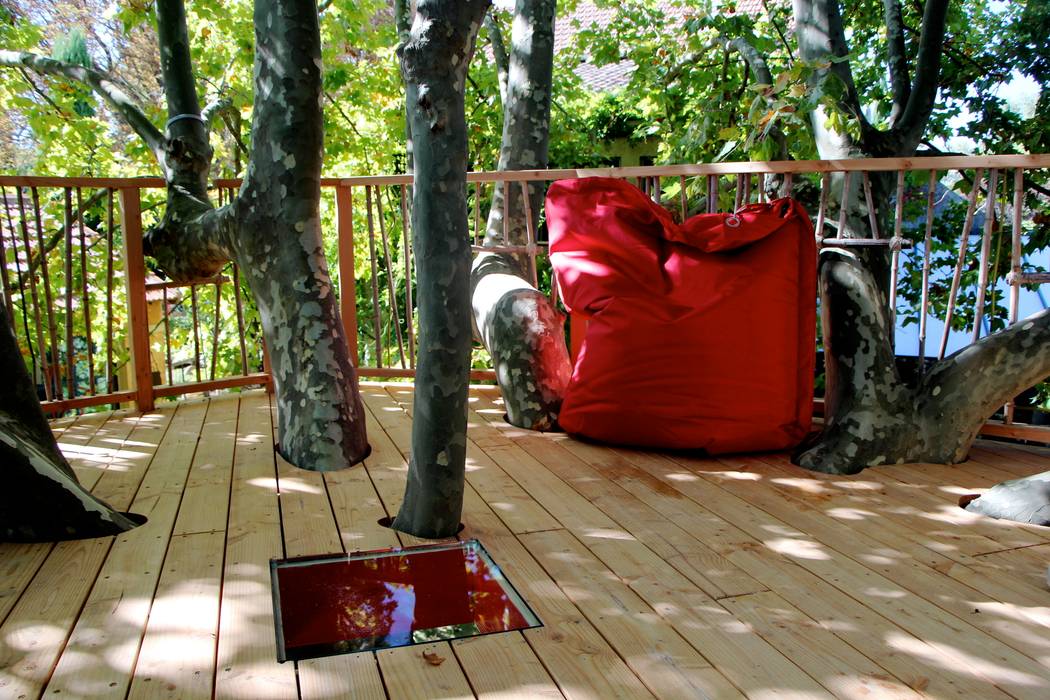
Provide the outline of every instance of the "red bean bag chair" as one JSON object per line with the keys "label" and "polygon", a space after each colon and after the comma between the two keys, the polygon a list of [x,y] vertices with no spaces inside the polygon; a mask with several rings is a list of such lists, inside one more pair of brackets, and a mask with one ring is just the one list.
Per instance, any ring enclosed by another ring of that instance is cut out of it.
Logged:
{"label": "red bean bag chair", "polygon": [[798,444],[811,428],[815,342],[816,252],[812,227],[802,207],[791,198],[746,206],[735,214],[702,214],[677,225],[669,213],[632,185],[620,179],[590,178],[554,182],[547,193],[546,208],[552,262],[565,305],[573,315],[586,315],[588,323],[558,420],[566,432],[616,444],[705,450],[711,454],[784,449]]}

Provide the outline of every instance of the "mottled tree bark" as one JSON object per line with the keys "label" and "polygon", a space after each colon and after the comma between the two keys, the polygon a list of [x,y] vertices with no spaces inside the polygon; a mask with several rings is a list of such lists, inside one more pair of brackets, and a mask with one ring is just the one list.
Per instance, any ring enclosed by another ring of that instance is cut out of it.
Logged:
{"label": "mottled tree bark", "polygon": [[279,450],[284,458],[302,468],[324,471],[339,469],[361,461],[369,453],[362,404],[322,246],[319,208],[323,147],[323,117],[320,105],[322,70],[317,9],[314,0],[277,0],[256,3],[254,21],[256,29],[255,96],[252,130],[252,152],[241,193],[233,204],[239,231],[232,244],[236,259],[248,280],[257,304],[269,350],[278,405]]}
{"label": "mottled tree bark", "polygon": [[134,528],[137,523],[124,514],[117,512],[85,490],[60,452],[38,401],[34,385],[20,354],[5,306],[0,303],[0,363],[5,379],[0,388],[0,463],[5,486],[0,491],[0,541],[51,541],[112,535]]}
{"label": "mottled tree bark", "polygon": [[[1045,312],[990,336],[938,363],[916,386],[907,385],[896,372],[890,315],[887,307],[888,249],[858,251],[826,250],[822,255],[820,278],[827,381],[826,420],[822,432],[797,452],[795,460],[802,466],[832,473],[853,473],[878,464],[926,461],[952,464],[964,460],[982,424],[998,406],[1050,374],[1050,316]],[[884,1],[890,44],[888,55],[894,103],[893,121],[888,129],[878,130],[865,119],[847,60],[828,61],[824,73],[834,73],[845,87],[839,108],[859,122],[859,140],[829,128],[826,110],[814,110],[811,124],[822,159],[913,155],[934,109],[948,0],[929,0],[925,3],[923,25],[911,73],[899,32],[900,6],[893,0]],[[846,58],[849,53],[838,0],[793,0],[801,58],[811,61]],[[859,176],[853,176],[849,190],[842,195],[843,177],[832,179],[832,197],[844,201],[849,217],[840,238],[871,237]],[[886,237],[891,184],[883,177],[871,177],[880,230]]]}
{"label": "mottled tree bark", "polygon": [[[527,256],[498,252],[482,252],[475,259],[472,271],[472,304],[476,329],[491,357],[511,425],[545,431],[556,426],[562,398],[572,370],[564,337],[564,316],[528,281]],[[542,169],[547,167],[552,76],[555,0],[517,0],[504,102],[504,119],[499,170]],[[512,183],[508,192],[497,182],[487,223],[485,246],[504,246],[504,220],[507,216],[507,243],[520,246],[528,243],[526,207],[530,208],[531,221],[538,221],[542,192],[539,185],[529,183],[527,203],[517,183]]]}
{"label": "mottled tree bark", "polygon": [[402,48],[402,70],[406,86],[415,158],[412,223],[417,270],[419,329],[411,456],[405,498],[392,525],[395,529],[422,537],[449,537],[459,530],[465,474],[467,395],[472,337],[470,321],[470,247],[466,201],[467,137],[464,109],[465,80],[479,28],[491,0],[420,0],[408,41]]}
{"label": "mottled tree bark", "polygon": [[903,382],[896,369],[892,347],[886,340],[891,331],[889,317],[868,268],[853,254],[837,248],[822,251],[820,274],[827,385],[824,428],[815,441],[800,448],[794,460],[801,466],[828,473],[856,473],[867,467],[904,462],[956,463],[964,461],[981,427],[994,410],[1050,374],[1050,310],[1042,312],[987,337],[938,362],[914,387]]}
{"label": "mottled tree bark", "polygon": [[194,82],[183,0],[157,0],[156,7],[159,47],[169,118],[162,133],[103,74],[26,54],[0,54],[0,64],[13,61],[32,69],[80,80],[107,99],[150,145],[167,180],[167,206],[161,223],[147,233],[143,248],[174,281],[188,281],[214,275],[231,259],[237,263],[248,280],[257,304],[271,361],[278,406],[278,437],[280,454],[295,466],[318,471],[341,469],[361,461],[368,453],[363,407],[322,248],[319,212],[323,133],[320,102],[322,69],[317,7],[315,0],[256,0],[254,20],[256,29],[255,90],[251,155],[240,194],[227,205],[216,209],[208,197],[207,182],[212,153]]}

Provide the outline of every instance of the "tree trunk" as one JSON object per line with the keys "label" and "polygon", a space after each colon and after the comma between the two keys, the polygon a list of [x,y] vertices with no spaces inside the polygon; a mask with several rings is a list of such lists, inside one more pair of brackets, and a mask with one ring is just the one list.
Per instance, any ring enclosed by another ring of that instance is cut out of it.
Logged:
{"label": "tree trunk", "polygon": [[[554,429],[571,370],[564,334],[564,317],[528,279],[528,256],[497,252],[483,252],[476,257],[471,274],[474,321],[479,336],[490,354],[511,424],[534,430]],[[507,81],[499,170],[542,169],[547,167],[552,76],[555,0],[517,0]],[[529,183],[527,203],[517,183],[512,183],[509,192],[497,181],[486,229],[485,246],[522,245],[529,243],[527,220],[538,221],[542,195],[539,185]],[[508,239],[504,242],[504,217]]]}
{"label": "tree trunk", "polygon": [[801,466],[828,473],[856,473],[867,467],[893,463],[918,462],[951,464],[964,461],[982,425],[994,410],[1050,374],[1050,309],[984,338],[937,363],[914,388],[905,384],[897,372],[892,348],[884,339],[890,334],[889,318],[869,271],[855,255],[838,249],[828,249],[822,252],[820,275],[827,384],[825,424],[818,438],[798,450],[794,461]]}
{"label": "tree trunk", "polygon": [[472,338],[470,320],[470,248],[466,199],[467,137],[464,104],[465,79],[480,25],[491,0],[420,0],[409,39],[401,54],[414,145],[413,236],[416,256],[420,335],[417,362],[411,456],[405,498],[392,526],[396,529],[420,537],[439,538],[454,535],[460,527],[465,473],[467,396]]}
{"label": "tree trunk", "polygon": [[120,534],[140,523],[130,516],[115,511],[83,488],[60,451],[41,409],[32,380],[21,357],[5,306],[0,303],[0,363],[6,379],[0,389],[0,462],[3,466],[4,487],[0,491],[0,541],[53,541]]}
{"label": "tree trunk", "polygon": [[[256,42],[255,82],[257,87],[252,126],[253,150],[242,190],[234,205],[239,226],[233,249],[256,299],[271,360],[278,408],[279,451],[286,460],[300,467],[321,471],[340,469],[363,460],[369,452],[365,431],[364,411],[322,246],[319,208],[323,145],[323,124],[320,103],[322,72],[317,8],[314,0],[277,0],[271,3],[257,2],[255,12]],[[343,293],[354,293],[352,284]]]}
{"label": "tree trunk", "polygon": [[[827,393],[824,430],[797,451],[795,462],[811,469],[834,473],[855,473],[877,464],[912,462],[956,463],[964,460],[983,422],[1001,405],[1050,374],[1050,313],[1044,312],[985,338],[937,364],[916,386],[908,386],[897,373],[888,301],[888,247],[858,252],[830,249],[822,252],[820,273]],[[901,42],[893,41],[889,54],[894,87],[896,120],[887,131],[876,130],[863,116],[847,58],[849,53],[837,0],[794,0],[800,56],[807,61],[827,61],[824,73],[832,73],[846,86],[838,108],[859,122],[859,140],[831,128],[824,107],[813,111],[812,126],[821,159],[913,155],[934,106],[948,0],[929,0],[924,7],[923,25],[915,61],[915,82],[906,90],[907,64],[901,55]],[[874,217],[882,238],[888,238],[891,185],[887,177],[871,176],[875,216],[869,218],[859,175],[855,173],[843,194],[844,176],[833,177],[831,194],[847,209],[846,225],[837,233],[843,238],[874,235],[867,222]],[[886,12],[895,15],[900,10],[891,3]]]}
{"label": "tree trunk", "polygon": [[271,362],[277,402],[279,451],[291,464],[320,472],[344,468],[363,460],[369,452],[356,373],[352,365],[322,247],[319,210],[323,141],[322,113],[318,102],[322,72],[317,8],[314,0],[259,0],[255,6],[256,54],[252,151],[241,193],[232,203],[215,210],[206,194],[206,177],[211,155],[192,84],[182,0],[159,0],[158,29],[170,118],[167,154],[168,204],[163,222],[147,234],[145,249],[169,276],[181,281],[214,275],[232,258],[241,268],[255,297]]}

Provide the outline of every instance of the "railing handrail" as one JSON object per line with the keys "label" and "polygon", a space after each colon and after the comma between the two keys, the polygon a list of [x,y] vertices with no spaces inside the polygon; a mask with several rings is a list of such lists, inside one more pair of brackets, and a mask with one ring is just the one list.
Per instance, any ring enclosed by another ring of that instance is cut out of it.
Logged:
{"label": "railing handrail", "polygon": [[[467,174],[467,182],[538,181],[592,177],[668,177],[749,174],[811,174],[837,172],[886,172],[970,169],[974,168],[1021,169],[1050,168],[1050,154],[1015,154],[1011,155],[978,155],[920,156],[897,158],[867,158],[832,160],[766,161],[743,161],[670,165],[535,170],[473,171]],[[0,184],[8,186],[126,188],[163,188],[166,182],[157,176],[95,178],[89,177],[28,176],[0,175]],[[401,185],[413,183],[411,174],[385,174],[377,175],[321,178],[321,187]],[[240,186],[241,178],[218,178],[212,183],[217,187],[228,188]]]}

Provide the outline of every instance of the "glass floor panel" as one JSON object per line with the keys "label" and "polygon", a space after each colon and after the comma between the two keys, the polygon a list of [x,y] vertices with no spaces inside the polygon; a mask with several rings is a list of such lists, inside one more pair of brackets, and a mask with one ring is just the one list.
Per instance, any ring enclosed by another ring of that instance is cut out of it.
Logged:
{"label": "glass floor panel", "polygon": [[279,661],[295,660],[445,640],[541,626],[541,622],[476,539],[455,543],[270,561]]}

